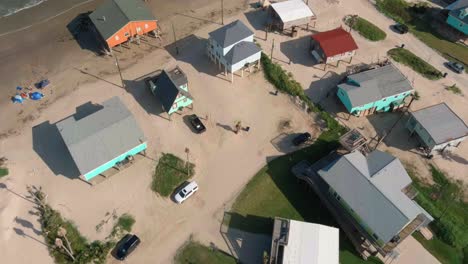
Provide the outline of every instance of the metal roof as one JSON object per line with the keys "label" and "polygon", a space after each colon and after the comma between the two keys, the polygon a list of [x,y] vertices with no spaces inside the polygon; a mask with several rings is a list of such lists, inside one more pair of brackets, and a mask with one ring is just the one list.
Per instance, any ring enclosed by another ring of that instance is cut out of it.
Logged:
{"label": "metal roof", "polygon": [[271,6],[278,15],[283,23],[296,20],[315,16],[311,10],[308,5],[301,0],[291,0],[287,1],[271,4]]}
{"label": "metal roof", "polygon": [[352,209],[373,232],[385,243],[389,242],[400,230],[421,213],[425,214],[429,219],[433,219],[412,200],[402,192],[402,189],[411,184],[411,180],[403,166],[399,160],[387,153],[375,150],[366,157],[359,152],[355,152],[342,156],[326,167],[317,172],[337,193]]}
{"label": "metal roof", "polygon": [[448,107],[445,103],[430,106],[411,113],[411,114],[418,122],[429,134],[436,144],[440,144],[459,138],[463,137],[468,136],[468,127],[463,120]]}
{"label": "metal roof", "polygon": [[293,220],[289,220],[288,244],[284,248],[283,263],[308,264],[320,264],[324,263],[331,264],[339,264],[339,229],[323,225],[298,221]]}
{"label": "metal roof", "polygon": [[158,97],[166,112],[170,112],[169,111],[180,93],[184,96],[188,98],[193,99],[191,95],[186,91],[180,88],[180,86],[188,83],[187,77],[183,71],[178,67],[169,71],[163,70],[160,75],[149,81],[154,83],[157,87],[155,91],[156,96]]}
{"label": "metal roof", "polygon": [[106,40],[131,21],[141,21],[156,20],[156,19],[144,3],[140,0],[107,0],[92,13],[89,16],[95,26],[103,38]]}
{"label": "metal roof", "polygon": [[354,81],[353,83],[347,82],[339,85],[339,87],[346,91],[350,100],[352,107],[362,106],[363,105],[405,92],[413,90],[411,83],[407,79],[394,65],[388,63],[388,65],[348,76],[347,79]]}
{"label": "metal roof", "polygon": [[242,41],[233,46],[225,56],[226,61],[230,63],[232,65],[241,61],[257,53],[261,52],[261,50],[255,43],[246,41]]}
{"label": "metal roof", "polygon": [[[447,6],[445,9],[449,10],[449,14],[456,18],[465,22],[466,23],[468,23],[468,14],[467,16],[468,10],[468,0],[458,0]],[[464,16],[462,15],[465,14]]]}
{"label": "metal roof", "polygon": [[74,115],[57,123],[56,125],[67,147],[81,174],[85,174],[126,152],[139,145],[145,141],[144,135],[133,116],[120,100],[117,96],[112,98],[102,103],[103,108],[92,114],[77,120]]}
{"label": "metal roof", "polygon": [[241,41],[250,36],[255,35],[244,23],[237,19],[236,21],[215,30],[209,33],[210,38],[214,39],[218,44],[224,48],[228,47]]}
{"label": "metal roof", "polygon": [[332,30],[316,33],[310,37],[319,43],[321,48],[327,57],[331,57],[359,49],[357,45],[351,34],[343,29],[341,26],[337,28]]}

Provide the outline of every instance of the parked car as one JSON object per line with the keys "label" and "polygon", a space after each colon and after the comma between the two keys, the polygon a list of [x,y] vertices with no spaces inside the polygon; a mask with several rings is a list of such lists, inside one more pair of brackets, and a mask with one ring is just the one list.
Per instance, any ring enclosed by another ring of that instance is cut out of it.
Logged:
{"label": "parked car", "polygon": [[128,234],[118,242],[116,250],[116,258],[120,260],[124,260],[131,252],[133,252],[140,243],[140,239],[135,235],[132,235]]}
{"label": "parked car", "polygon": [[404,34],[408,32],[409,30],[409,29],[406,25],[402,24],[395,24],[393,27],[394,30],[400,34]]}
{"label": "parked car", "polygon": [[303,133],[302,133],[295,137],[292,141],[295,146],[299,146],[303,144],[309,140],[311,139],[311,134],[307,132]]}
{"label": "parked car", "polygon": [[189,116],[189,120],[191,125],[196,132],[200,134],[201,133],[207,130],[206,129],[206,128],[199,118],[196,114],[193,114]]}
{"label": "parked car", "polygon": [[174,197],[174,200],[179,204],[183,202],[191,196],[197,191],[198,191],[198,186],[196,182],[194,181],[184,184],[186,185],[179,191],[178,191]]}
{"label": "parked car", "polygon": [[451,61],[446,63],[446,66],[451,69],[457,73],[460,73],[464,72],[464,67],[461,63],[457,62],[451,62]]}

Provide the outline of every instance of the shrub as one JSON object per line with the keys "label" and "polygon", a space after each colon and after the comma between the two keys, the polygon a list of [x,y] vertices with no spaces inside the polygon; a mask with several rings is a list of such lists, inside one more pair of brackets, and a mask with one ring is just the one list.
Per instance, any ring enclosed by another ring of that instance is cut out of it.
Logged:
{"label": "shrub", "polygon": [[431,80],[437,80],[442,78],[442,73],[431,65],[426,62],[422,59],[411,52],[403,48],[394,48],[386,52],[392,59],[409,67],[420,74],[424,77]]}
{"label": "shrub", "polygon": [[9,172],[8,168],[0,168],[0,178],[8,175],[9,173]]}
{"label": "shrub", "polygon": [[135,220],[133,216],[129,214],[122,214],[118,219],[116,223],[113,228],[109,237],[110,238],[114,237],[115,238],[120,238],[124,232],[130,232],[135,222]]}
{"label": "shrub", "polygon": [[178,186],[193,176],[194,172],[195,165],[192,163],[187,163],[178,157],[172,154],[163,153],[163,154],[159,160],[154,173],[151,187],[153,191],[154,191],[167,198],[174,190]]}
{"label": "shrub", "polygon": [[402,0],[377,0],[376,2],[377,8],[379,11],[398,22],[402,23],[406,23],[410,21],[411,19],[411,15],[409,11],[408,12],[409,5],[406,1]]}
{"label": "shrub", "polygon": [[453,84],[453,85],[446,87],[446,89],[454,93],[455,94],[461,95],[462,93],[461,89],[457,86],[455,85],[457,84]]}
{"label": "shrub", "polygon": [[373,41],[377,41],[384,40],[386,37],[386,33],[376,26],[367,20],[358,16],[352,16],[352,17],[346,20],[346,24],[356,31],[362,36],[367,39]]}

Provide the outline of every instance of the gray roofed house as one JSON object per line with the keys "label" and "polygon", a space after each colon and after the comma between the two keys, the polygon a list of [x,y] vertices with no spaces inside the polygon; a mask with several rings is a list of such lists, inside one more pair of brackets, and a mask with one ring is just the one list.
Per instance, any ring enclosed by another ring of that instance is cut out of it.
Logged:
{"label": "gray roofed house", "polygon": [[209,38],[207,48],[206,50],[210,59],[223,68],[225,75],[229,72],[231,73],[231,82],[233,81],[234,71],[242,70],[241,76],[245,70],[252,71],[252,66],[256,67],[259,63],[261,55],[261,49],[254,43],[254,34],[244,23],[237,19],[236,21],[215,30],[209,33]]}
{"label": "gray roofed house", "polygon": [[453,27],[466,35],[468,35],[468,0],[458,0],[444,8],[448,10],[447,23]]}
{"label": "gray roofed house", "polygon": [[435,150],[442,150],[448,147],[457,147],[462,141],[468,137],[468,127],[464,121],[445,103],[434,105],[412,112],[407,124],[407,128],[413,133],[417,134],[419,138],[430,151]]}
{"label": "gray roofed house", "polygon": [[[80,173],[88,180],[95,176],[93,172],[99,173],[111,167],[126,157],[125,153],[129,155],[135,154],[128,152],[143,144],[142,149],[146,148],[145,139],[144,135],[133,116],[117,96],[112,98],[102,103],[103,108],[87,116],[78,119],[73,115],[57,123],[56,125]],[[122,159],[114,160],[121,155]]]}
{"label": "gray roofed house", "polygon": [[244,23],[239,20],[233,22],[215,30],[209,33],[209,36],[217,42],[221,47],[225,48],[237,43],[249,37],[255,35]]}
{"label": "gray roofed house", "polygon": [[[417,218],[422,219],[418,226],[426,226],[433,218],[416,203],[407,196],[403,191],[412,182],[403,166],[399,160],[387,153],[375,150],[366,157],[359,152],[353,152],[340,157],[317,172],[339,199],[347,205],[360,219],[361,224],[367,230],[371,230],[369,235],[384,245],[395,240],[396,236],[401,236],[407,226]],[[415,230],[411,229],[407,236]]]}
{"label": "gray roofed house", "polygon": [[95,27],[104,40],[106,41],[127,24],[133,21],[156,21],[156,19],[146,6],[142,0],[107,0],[93,12],[89,16]]}
{"label": "gray roofed house", "polygon": [[[188,91],[188,80],[186,75],[178,66],[173,69],[169,70],[164,70],[158,75],[154,77],[147,79],[147,84],[154,95],[159,98],[163,107],[166,112],[170,114],[176,111],[181,107],[187,106],[191,104],[194,99]],[[185,103],[181,104],[174,110],[174,105],[177,101],[181,101]]]}
{"label": "gray roofed house", "polygon": [[232,65],[237,63],[241,61],[246,58],[261,52],[261,50],[256,44],[252,42],[243,41],[239,43],[233,46],[233,47],[225,56],[226,61]]}

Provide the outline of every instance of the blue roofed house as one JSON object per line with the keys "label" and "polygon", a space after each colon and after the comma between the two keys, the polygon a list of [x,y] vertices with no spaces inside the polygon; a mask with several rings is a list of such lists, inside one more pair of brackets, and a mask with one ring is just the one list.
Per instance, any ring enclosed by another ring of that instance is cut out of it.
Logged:
{"label": "blue roofed house", "polygon": [[392,64],[387,65],[347,76],[346,80],[342,83],[338,84],[337,95],[349,113],[358,116],[363,116],[371,114],[377,111],[382,112],[393,111],[405,105],[405,100],[414,90],[411,84],[405,76]]}
{"label": "blue roofed house", "polygon": [[118,97],[114,97],[102,103],[102,109],[79,119],[75,116],[71,116],[57,123],[56,125],[63,140],[80,173],[82,179],[89,181],[100,175],[112,168],[117,167],[126,160],[133,156],[145,151],[147,147],[147,143],[143,133],[132,114],[125,106]]}
{"label": "blue roofed house", "polygon": [[465,34],[466,35],[468,35],[468,0],[458,0],[451,4],[444,9],[448,10],[447,24],[448,24],[459,31]]}
{"label": "blue roofed house", "polygon": [[427,225],[434,219],[412,199],[417,194],[411,187],[412,181],[399,159],[387,153],[376,150],[365,156],[359,151],[340,156],[333,161],[318,169],[317,173],[326,185],[323,189],[328,190],[328,197],[338,204],[365,238],[375,246],[378,251],[384,255],[389,254],[398,244],[415,231]]}
{"label": "blue roofed house", "polygon": [[147,86],[149,87],[154,96],[160,100],[163,110],[170,115],[173,113],[183,109],[183,108],[191,106],[193,102],[193,98],[188,90],[188,80],[186,74],[177,66],[170,70],[164,70],[157,76],[146,79]]}
{"label": "blue roofed house", "polygon": [[261,55],[261,50],[254,42],[254,34],[244,23],[239,20],[233,22],[209,33],[209,41],[207,49],[207,53],[211,60],[215,62],[219,67],[223,67],[225,74],[231,73],[231,81],[233,81],[234,72],[241,70],[242,75],[245,68],[251,70],[252,66],[258,65]]}

